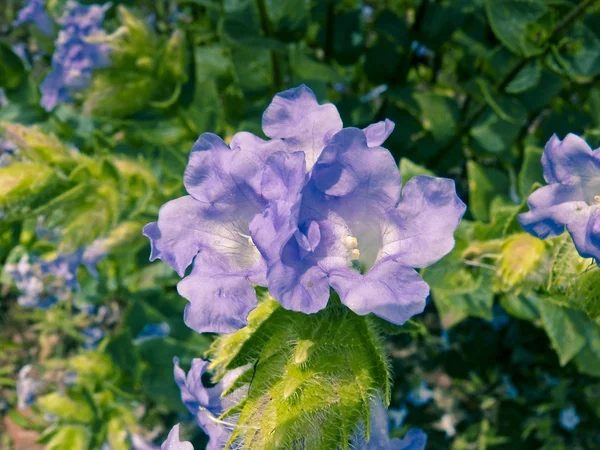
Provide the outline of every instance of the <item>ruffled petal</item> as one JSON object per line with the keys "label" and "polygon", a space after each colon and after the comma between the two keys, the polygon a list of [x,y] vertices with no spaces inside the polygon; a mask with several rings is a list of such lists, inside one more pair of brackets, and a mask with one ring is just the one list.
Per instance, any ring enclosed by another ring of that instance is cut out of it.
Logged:
{"label": "ruffled petal", "polygon": [[465,205],[457,196],[453,180],[423,176],[417,176],[410,179],[403,189],[401,200],[397,207],[390,215],[390,220],[383,229],[383,244],[380,258],[393,258],[405,265],[420,268],[428,266],[436,262],[451,251],[454,246],[454,233],[466,209]]}
{"label": "ruffled petal", "polygon": [[290,239],[282,252],[281,259],[272,264],[268,271],[267,277],[270,294],[279,301],[284,308],[295,311],[299,311],[309,314],[322,310],[327,305],[329,297],[329,281],[327,275],[313,258],[301,258],[302,250],[296,239]]}
{"label": "ruffled petal", "polygon": [[412,429],[401,439],[395,438],[391,440],[391,450],[425,450],[427,442],[427,436],[423,430],[419,429]]}
{"label": "ruffled petal", "polygon": [[292,151],[303,151],[306,155],[307,170],[310,170],[330,138],[342,128],[342,122],[335,106],[331,104],[319,105],[314,93],[304,85],[277,94],[263,114],[262,125],[264,133],[272,139],[283,139],[285,146]]}
{"label": "ruffled petal", "polygon": [[577,220],[583,214],[588,214],[589,205],[583,199],[583,193],[579,184],[572,185],[560,184],[556,183],[545,186],[537,190],[530,195],[527,201],[530,211],[519,215],[517,219],[524,230],[542,239],[551,237],[555,237],[563,233],[566,225],[573,220]]}
{"label": "ruffled petal", "polygon": [[398,202],[401,184],[400,174],[396,164],[390,152],[382,147],[369,147],[364,132],[356,128],[346,128],[334,136],[326,147],[315,165],[312,176],[317,189],[330,196],[339,197],[352,195],[347,202],[362,208],[362,202],[368,202],[370,209],[394,207]]}
{"label": "ruffled petal", "polygon": [[176,424],[171,430],[165,442],[161,446],[161,450],[194,450],[193,446],[190,442],[186,441],[180,441],[179,424]]}
{"label": "ruffled petal", "polygon": [[426,299],[429,294],[429,287],[414,269],[392,260],[380,260],[370,271],[364,275],[350,269],[333,270],[330,275],[330,283],[339,295],[342,302],[357,314],[364,315],[372,313],[394,324],[401,325],[413,316],[422,312],[425,307]]}
{"label": "ruffled petal", "polygon": [[208,249],[227,258],[230,266],[234,270],[248,270],[258,262],[261,256],[249,237],[249,222],[260,209],[251,203],[240,203],[236,209],[219,209],[197,201],[189,195],[169,202],[162,206],[159,212],[159,220],[145,226],[143,232],[152,242],[151,260],[159,258],[175,269],[181,277],[196,255],[203,249]]}
{"label": "ruffled petal", "polygon": [[363,130],[367,140],[367,145],[370,147],[377,147],[381,146],[393,131],[395,126],[394,122],[388,119],[370,125]]}
{"label": "ruffled petal", "polygon": [[190,302],[185,308],[184,319],[186,325],[198,332],[232,333],[247,325],[247,315],[258,305],[255,290],[249,282],[245,271],[237,271],[226,258],[211,251],[203,251],[196,257],[191,274],[178,283],[178,293]]}
{"label": "ruffled petal", "polygon": [[542,163],[544,171],[544,178],[549,183],[566,182],[572,177],[593,178],[600,178],[600,154],[592,151],[588,144],[581,138],[574,134],[568,134],[562,141],[554,134],[547,144],[546,144],[542,158]]}
{"label": "ruffled petal", "polygon": [[261,183],[261,194],[264,199],[271,201],[281,201],[294,202],[298,197],[301,190],[307,182],[305,156],[303,152],[286,153],[284,152],[277,152],[268,158],[263,169]]}
{"label": "ruffled petal", "polygon": [[571,235],[576,248],[579,254],[584,258],[594,258],[600,260],[600,211],[595,208],[587,208],[572,213],[571,219],[567,224],[567,229]]}
{"label": "ruffled petal", "polygon": [[220,210],[233,210],[248,203],[260,208],[260,202],[255,187],[251,181],[258,176],[265,162],[253,151],[231,150],[221,138],[211,133],[204,133],[198,139],[192,148],[187,166],[184,175],[184,185],[189,194],[202,203],[206,203]]}

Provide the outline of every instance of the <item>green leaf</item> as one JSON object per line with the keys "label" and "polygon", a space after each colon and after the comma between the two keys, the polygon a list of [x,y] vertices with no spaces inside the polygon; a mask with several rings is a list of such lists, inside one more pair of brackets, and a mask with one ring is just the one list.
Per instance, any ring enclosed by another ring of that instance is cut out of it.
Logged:
{"label": "green leaf", "polygon": [[39,164],[15,163],[5,167],[0,167],[0,211],[4,217],[21,217],[28,212],[30,208],[34,207],[53,194],[60,185],[58,180],[54,171],[46,166]]}
{"label": "green leaf", "polygon": [[[225,421],[228,414],[239,414],[239,420],[227,448],[235,442],[237,448],[251,449],[310,448],[348,448],[350,439],[363,422],[369,424],[369,404],[375,396],[387,402],[389,387],[386,359],[379,339],[366,318],[354,314],[333,297],[327,308],[319,313],[308,315],[282,309],[276,302],[267,300],[263,312],[256,317],[258,323],[251,323],[252,331],[240,330],[241,335],[221,336],[216,342],[211,352],[216,358],[212,363],[219,373],[249,364],[253,366],[250,379],[242,375],[242,380],[250,382],[247,399],[224,414]],[[235,354],[225,353],[225,349],[234,349]]]}
{"label": "green leaf", "polygon": [[539,304],[542,321],[545,329],[551,341],[553,347],[556,351],[559,357],[560,364],[564,366],[578,354],[583,349],[586,344],[586,338],[579,326],[577,315],[575,311],[562,307],[547,299],[542,299]]}
{"label": "green leaf", "polygon": [[512,51],[527,57],[539,54],[544,50],[542,44],[546,36],[541,25],[541,20],[548,12],[548,6],[546,0],[485,0],[486,11],[491,27],[498,39]]}
{"label": "green leaf", "polygon": [[447,329],[459,323],[468,317],[478,317],[487,320],[493,320],[492,308],[494,299],[494,295],[491,289],[491,277],[486,273],[479,276],[476,280],[475,284],[469,292],[458,294],[451,293],[452,291],[432,288],[432,297],[440,315],[442,327]]}
{"label": "green leaf", "polygon": [[265,8],[273,28],[274,35],[279,39],[287,42],[296,41],[302,38],[306,32],[308,27],[311,2],[308,0],[265,0]]}
{"label": "green leaf", "polygon": [[569,31],[568,36],[564,39],[562,39],[559,45],[553,47],[552,54],[560,67],[569,75],[575,77],[593,77],[600,74],[600,39],[597,34],[582,22],[575,22]]}
{"label": "green leaf", "polygon": [[545,182],[543,175],[543,170],[541,162],[543,150],[537,147],[530,146],[526,146],[524,152],[523,162],[519,176],[518,183],[519,181],[519,189],[520,195],[524,198],[530,194],[533,186],[537,183],[544,184]]}
{"label": "green leaf", "polygon": [[67,395],[56,392],[48,394],[38,398],[36,403],[42,413],[54,415],[65,421],[83,423],[91,423],[94,418],[94,412],[86,398],[81,394],[72,391]]}
{"label": "green leaf", "polygon": [[509,189],[509,181],[507,176],[502,172],[496,169],[482,166],[473,161],[467,162],[467,171],[469,183],[470,209],[473,216],[478,220],[485,221],[489,221],[490,217],[490,206],[494,198],[498,196],[503,197],[507,196]]}
{"label": "green leaf", "polygon": [[526,64],[516,75],[505,88],[506,92],[512,94],[522,93],[536,86],[541,81],[542,67],[538,59],[535,59]]}
{"label": "green leaf", "polygon": [[420,175],[424,175],[434,177],[435,175],[432,171],[420,165],[414,163],[406,158],[401,158],[399,166],[402,180],[402,184],[405,185],[412,177]]}
{"label": "green leaf", "polygon": [[539,300],[537,296],[533,294],[519,295],[509,293],[504,295],[500,299],[500,304],[505,310],[509,314],[521,320],[536,321],[540,315],[538,306]]}
{"label": "green leaf", "polygon": [[438,144],[442,145],[449,141],[456,134],[459,120],[459,111],[458,106],[455,101],[448,97],[429,93],[415,93],[414,96],[421,109],[421,115],[425,129],[429,130]]}
{"label": "green leaf", "polygon": [[122,331],[111,338],[106,347],[105,352],[112,360],[114,365],[120,369],[129,376],[130,382],[134,382],[138,379],[140,370],[139,355],[137,350],[133,343],[133,338],[128,329],[127,331]]}
{"label": "green leaf", "polygon": [[66,425],[59,428],[52,438],[47,444],[45,448],[47,450],[88,450],[89,446],[88,446],[90,438],[89,433],[84,427],[70,425]]}
{"label": "green leaf", "polygon": [[16,55],[6,43],[0,40],[0,87],[9,90],[16,89],[21,83],[25,75],[25,67],[20,57]]}

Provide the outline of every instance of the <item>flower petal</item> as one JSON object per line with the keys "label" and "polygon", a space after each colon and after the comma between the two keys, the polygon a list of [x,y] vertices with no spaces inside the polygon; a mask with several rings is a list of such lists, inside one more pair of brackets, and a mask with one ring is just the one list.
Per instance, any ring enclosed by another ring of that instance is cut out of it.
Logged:
{"label": "flower petal", "polygon": [[179,424],[176,424],[171,430],[165,442],[161,446],[161,450],[194,450],[193,446],[190,442],[186,441],[180,441]]}
{"label": "flower petal", "polygon": [[353,193],[355,196],[347,200],[355,205],[362,205],[362,201],[369,202],[369,209],[381,208],[385,209],[395,206],[399,199],[401,183],[399,170],[390,152],[382,147],[369,147],[364,132],[356,128],[346,128],[333,137],[319,158],[314,168],[312,177],[317,189],[330,196],[341,197]]}
{"label": "flower petal", "polygon": [[243,328],[247,323],[247,316],[257,305],[256,292],[247,279],[247,272],[236,270],[226,258],[209,250],[204,250],[196,257],[191,274],[178,283],[178,293],[191,302],[186,307],[184,315],[184,321],[186,325],[198,332],[231,333]]}
{"label": "flower petal", "polygon": [[371,313],[400,326],[413,316],[422,312],[425,307],[426,299],[429,294],[429,287],[414,269],[395,261],[387,259],[379,261],[369,272],[364,275],[350,269],[343,269],[333,270],[330,275],[330,283],[339,295],[342,302],[357,314],[362,315]]}
{"label": "flower petal", "polygon": [[573,220],[576,220],[581,214],[585,214],[589,207],[583,200],[583,193],[579,184],[570,185],[554,183],[543,187],[537,190],[530,195],[527,201],[530,211],[520,214],[517,219],[524,230],[542,239],[558,236],[563,233],[566,225]]}
{"label": "flower petal", "polygon": [[151,240],[152,246],[151,261],[159,258],[175,269],[181,277],[198,252],[204,249],[210,249],[215,252],[228,257],[231,262],[231,267],[237,270],[250,268],[258,262],[260,255],[249,238],[249,223],[252,217],[261,210],[255,204],[242,202],[236,203],[236,199],[229,199],[229,205],[236,205],[237,208],[228,207],[218,209],[210,205],[199,202],[189,195],[166,203],[160,208],[158,221],[144,226],[143,234]]}
{"label": "flower petal", "polygon": [[454,233],[466,209],[465,205],[457,196],[453,180],[423,176],[417,176],[409,180],[402,191],[402,197],[397,207],[391,215],[391,221],[383,233],[383,245],[381,258],[391,257],[410,267],[425,267],[436,262],[452,250],[454,246]]}
{"label": "flower petal", "polygon": [[393,131],[395,126],[394,122],[388,119],[370,125],[363,130],[367,140],[367,145],[370,147],[380,147]]}
{"label": "flower petal", "polygon": [[303,151],[306,155],[307,170],[310,170],[330,138],[342,128],[342,122],[335,106],[331,104],[319,105],[314,93],[304,85],[277,94],[263,114],[262,125],[264,133],[272,139],[283,139],[286,146],[291,151]]}
{"label": "flower petal", "polygon": [[568,134],[562,141],[554,134],[547,144],[546,144],[542,158],[542,163],[544,171],[544,177],[548,183],[564,182],[575,176],[586,178],[600,177],[600,153],[594,152],[584,140],[575,134]]}

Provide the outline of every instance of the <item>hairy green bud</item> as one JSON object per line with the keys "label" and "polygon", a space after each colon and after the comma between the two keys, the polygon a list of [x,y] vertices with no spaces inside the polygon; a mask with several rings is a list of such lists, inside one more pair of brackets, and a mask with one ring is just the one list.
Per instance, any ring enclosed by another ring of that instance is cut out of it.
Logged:
{"label": "hairy green bud", "polygon": [[333,296],[327,308],[315,314],[308,315],[286,310],[270,298],[265,299],[249,317],[249,325],[236,333],[219,337],[209,352],[212,358],[211,366],[219,378],[227,371],[241,367],[249,367],[224,394],[232,392],[244,384],[249,384],[248,396],[220,417],[226,422],[231,415],[240,418],[228,444],[228,448],[258,449],[302,448],[327,449],[348,449],[353,435],[361,430],[369,429],[369,405],[374,398],[382,398],[386,404],[389,398],[389,371],[382,342],[369,318],[354,314]]}

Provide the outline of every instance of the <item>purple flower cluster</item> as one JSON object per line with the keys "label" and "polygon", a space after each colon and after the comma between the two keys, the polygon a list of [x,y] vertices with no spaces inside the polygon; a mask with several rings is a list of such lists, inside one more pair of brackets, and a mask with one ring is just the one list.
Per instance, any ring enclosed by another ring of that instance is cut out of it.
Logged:
{"label": "purple flower cluster", "polygon": [[337,110],[332,104],[320,105],[309,88],[302,86],[276,95],[263,116],[263,131],[271,139],[265,140],[246,132],[236,133],[229,146],[215,134],[205,133],[194,144],[184,176],[184,184],[189,195],[170,201],[160,209],[158,221],[146,225],[143,232],[152,242],[151,261],[159,257],[183,276],[193,261],[192,272],[179,283],[178,292],[190,302],[185,311],[185,324],[199,332],[231,333],[246,325],[248,313],[258,305],[253,284],[268,287],[271,295],[288,309],[312,314],[326,307],[332,287],[338,293],[342,302],[356,313],[362,315],[373,313],[395,324],[402,324],[412,316],[423,311],[430,288],[414,269],[428,266],[447,254],[454,246],[453,234],[465,210],[465,204],[457,197],[453,180],[423,176],[413,177],[401,190],[401,177],[391,153],[381,146],[395,126],[389,119],[362,129],[344,128]]}
{"label": "purple flower cluster", "polygon": [[562,142],[555,134],[546,145],[542,158],[544,178],[549,185],[540,188],[531,194],[527,201],[530,211],[519,215],[518,219],[522,227],[531,234],[542,239],[555,237],[563,233],[566,226],[581,257],[600,259],[600,151],[591,149],[583,139],[570,133]]}
{"label": "purple flower cluster", "polygon": [[94,35],[103,33],[101,26],[105,13],[110,7],[112,3],[86,6],[73,2],[69,2],[66,11],[59,21],[62,28],[55,43],[56,49],[52,59],[52,70],[43,81],[40,86],[42,93],[41,105],[48,111],[52,110],[57,104],[70,102],[74,93],[86,87],[89,83],[94,69],[108,66],[110,62],[109,54],[110,50],[109,45],[87,42],[88,38]]}
{"label": "purple flower cluster", "polygon": [[53,22],[46,10],[45,7],[46,0],[29,0],[27,4],[18,12],[17,18],[12,25],[16,27],[26,23],[33,23],[40,31],[43,35],[50,36],[53,32]]}
{"label": "purple flower cluster", "polygon": [[81,253],[77,252],[72,254],[60,256],[50,261],[38,259],[30,260],[27,255],[22,256],[17,264],[5,264],[5,269],[14,282],[20,293],[17,301],[22,307],[46,309],[56,302],[65,298],[74,290],[78,288],[76,272],[80,263]]}

